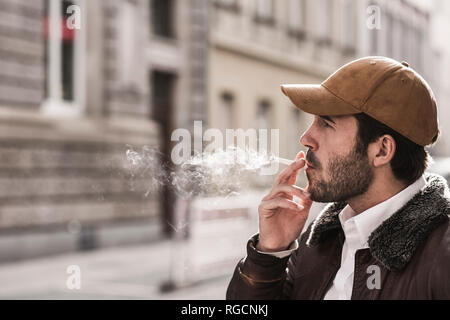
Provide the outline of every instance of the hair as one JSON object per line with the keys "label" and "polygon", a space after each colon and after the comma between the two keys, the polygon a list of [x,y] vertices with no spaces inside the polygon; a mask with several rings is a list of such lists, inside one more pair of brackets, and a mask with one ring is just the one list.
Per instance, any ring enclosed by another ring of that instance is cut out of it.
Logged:
{"label": "hair", "polygon": [[383,135],[389,135],[395,140],[396,148],[395,153],[390,163],[394,176],[399,180],[405,182],[408,186],[421,177],[427,168],[430,160],[430,156],[423,146],[417,144],[382,123],[363,113],[354,115],[358,124],[358,130],[356,142],[356,151],[366,154],[370,143],[374,142]]}

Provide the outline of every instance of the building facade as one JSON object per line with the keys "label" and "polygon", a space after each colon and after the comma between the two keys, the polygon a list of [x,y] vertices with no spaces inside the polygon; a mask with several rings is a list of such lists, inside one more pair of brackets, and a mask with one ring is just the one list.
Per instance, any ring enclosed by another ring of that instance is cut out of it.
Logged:
{"label": "building facade", "polygon": [[311,117],[297,110],[280,91],[280,83],[320,83],[340,65],[353,59],[357,51],[356,15],[357,11],[356,1],[319,1],[297,0],[266,1],[262,0],[248,1],[236,1],[216,0],[212,5],[210,40],[210,78],[209,115],[210,125],[221,129],[228,128],[280,128],[279,152],[282,157],[293,158],[301,149],[299,142],[300,136],[310,123]]}
{"label": "building facade", "polygon": [[[224,129],[280,129],[279,156],[292,158],[301,150],[300,135],[310,124],[312,117],[297,110],[281,92],[280,83],[320,83],[338,67],[358,57],[370,55],[387,55],[399,60],[406,60],[430,82],[439,100],[448,101],[448,87],[442,67],[446,62],[447,48],[442,48],[443,40],[430,38],[430,26],[442,25],[436,7],[422,6],[419,1],[319,0],[27,0],[1,0],[0,5],[0,176],[0,261],[73,250],[150,241],[171,233],[176,195],[166,184],[148,193],[148,181],[152,179],[152,171],[133,171],[125,155],[129,148],[139,151],[146,145],[160,151],[160,159],[170,167],[171,134],[175,128],[187,128],[194,134],[194,120],[202,120],[205,127]],[[380,28],[370,28],[375,8],[379,8]],[[433,150],[446,154],[450,148],[441,143]],[[256,182],[259,187],[268,187],[270,178]]]}
{"label": "building facade", "polygon": [[447,74],[447,70],[450,70],[450,44],[447,40],[448,36],[448,30],[450,30],[450,22],[448,18],[450,15],[450,2],[441,0],[433,0],[431,8],[431,33],[430,40],[432,51],[432,58],[435,63],[433,70],[433,77],[430,79],[432,88],[435,92],[439,110],[439,117],[441,124],[441,142],[437,145],[436,156],[450,157],[450,131],[447,122],[450,117],[450,80]]}
{"label": "building facade", "polygon": [[293,158],[301,148],[299,141],[302,132],[306,130],[313,118],[295,109],[281,92],[279,86],[284,83],[320,83],[340,66],[356,58],[371,55],[385,55],[401,61],[406,60],[432,84],[436,67],[430,46],[430,8],[415,1],[329,0],[251,0],[247,1],[215,0],[212,4],[210,39],[210,80],[209,115],[210,125],[217,128],[280,128],[280,141],[279,152],[282,157]]}
{"label": "building facade", "polygon": [[149,241],[161,237],[161,227],[171,220],[170,204],[171,191],[158,188],[148,192],[148,183],[152,172],[143,172],[134,177],[125,153],[130,147],[139,152],[144,145],[162,152],[161,162],[170,150],[170,133],[173,128],[187,126],[193,117],[199,118],[203,115],[206,71],[199,61],[203,61],[206,23],[206,12],[202,1],[142,0],[41,0],[37,1],[3,0],[0,4],[0,188],[0,261],[4,261],[82,249]]}

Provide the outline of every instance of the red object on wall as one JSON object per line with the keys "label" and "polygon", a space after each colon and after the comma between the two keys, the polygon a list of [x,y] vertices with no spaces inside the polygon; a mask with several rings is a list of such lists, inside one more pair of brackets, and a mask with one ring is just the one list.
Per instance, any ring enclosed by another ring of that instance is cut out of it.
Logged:
{"label": "red object on wall", "polygon": [[62,21],[62,40],[66,42],[71,42],[74,40],[75,36],[75,29],[70,29],[68,28],[67,19],[64,18]]}
{"label": "red object on wall", "polygon": [[[75,29],[69,29],[67,23],[67,19],[63,18],[61,22],[62,24],[62,41],[67,42],[73,42],[75,37]],[[45,40],[47,40],[49,35],[49,18],[45,16],[43,23],[43,35]]]}

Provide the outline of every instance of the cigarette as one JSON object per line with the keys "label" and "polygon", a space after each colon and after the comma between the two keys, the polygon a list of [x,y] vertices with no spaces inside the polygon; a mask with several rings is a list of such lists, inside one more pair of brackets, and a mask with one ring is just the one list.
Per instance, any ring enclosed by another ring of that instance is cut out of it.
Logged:
{"label": "cigarette", "polygon": [[275,157],[275,160],[280,163],[283,164],[288,165],[288,166],[295,162],[295,160],[292,160],[279,157]]}

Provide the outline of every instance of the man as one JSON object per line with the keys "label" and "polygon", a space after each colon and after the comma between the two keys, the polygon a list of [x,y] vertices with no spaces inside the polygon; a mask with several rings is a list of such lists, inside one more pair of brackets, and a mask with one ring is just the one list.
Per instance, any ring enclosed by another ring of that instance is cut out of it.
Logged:
{"label": "man", "polygon": [[[247,257],[239,262],[227,291],[227,299],[450,299],[450,233],[449,229],[450,195],[446,181],[440,176],[426,173],[428,155],[424,147],[435,143],[439,135],[436,103],[432,92],[427,84],[406,62],[400,63],[384,57],[368,57],[346,64],[320,85],[283,85],[282,90],[300,110],[316,115],[313,123],[299,140],[308,150],[307,154],[299,153],[295,162],[280,174],[269,194],[263,198],[259,208],[259,233],[250,239],[247,245]],[[297,241],[306,221],[313,201],[329,203]],[[309,184],[305,191],[294,185],[299,170],[305,167]],[[300,199],[298,203],[293,201],[293,195]]]}

